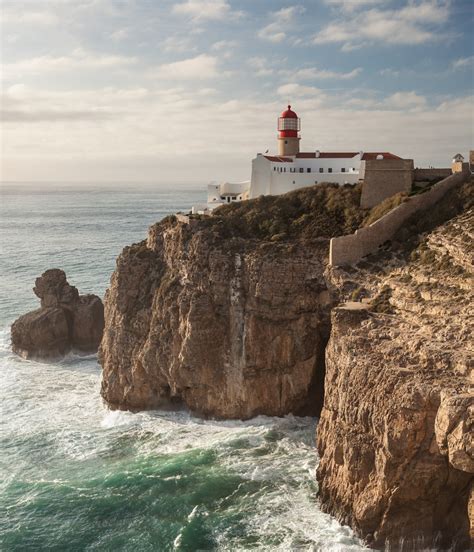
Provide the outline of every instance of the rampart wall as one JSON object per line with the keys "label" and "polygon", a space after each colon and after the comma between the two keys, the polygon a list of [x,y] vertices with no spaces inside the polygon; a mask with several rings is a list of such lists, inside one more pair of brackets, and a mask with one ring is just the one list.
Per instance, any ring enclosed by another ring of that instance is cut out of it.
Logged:
{"label": "rampart wall", "polygon": [[359,229],[353,234],[330,239],[330,249],[329,262],[331,266],[335,266],[356,263],[365,256],[376,251],[380,245],[391,239],[395,233],[410,216],[417,212],[428,209],[436,203],[451,189],[469,178],[470,174],[467,163],[464,163],[463,172],[453,174],[436,184],[428,191],[422,194],[409,197],[407,201],[396,207],[388,213],[367,227]]}
{"label": "rampart wall", "polygon": [[429,181],[429,180],[441,177],[446,178],[452,174],[452,168],[435,168],[423,169],[415,168],[414,171],[414,181]]}
{"label": "rampart wall", "polygon": [[410,193],[412,187],[414,166],[412,159],[380,159],[378,160],[372,160],[362,161],[360,166],[359,179],[363,181],[362,185],[361,204],[361,208],[370,208],[380,203],[387,198],[400,192]]}

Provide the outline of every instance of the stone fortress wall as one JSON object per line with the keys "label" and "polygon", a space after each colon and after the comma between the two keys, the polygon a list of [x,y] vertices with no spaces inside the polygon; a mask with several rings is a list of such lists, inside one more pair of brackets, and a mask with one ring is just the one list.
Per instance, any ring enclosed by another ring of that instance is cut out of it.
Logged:
{"label": "stone fortress wall", "polygon": [[433,179],[443,177],[441,178],[446,178],[452,174],[452,168],[416,168],[413,173],[413,177],[415,182],[424,181],[428,181]]}
{"label": "stone fortress wall", "polygon": [[377,159],[375,160],[367,160],[361,162],[359,174],[359,178],[362,182],[361,208],[370,208],[382,202],[384,199],[400,192],[410,193],[413,181],[414,164],[412,159]]}
{"label": "stone fortress wall", "polygon": [[358,229],[354,234],[332,238],[330,244],[329,265],[334,266],[356,263],[365,256],[376,251],[380,245],[391,239],[395,233],[410,216],[417,212],[428,209],[441,199],[449,190],[467,180],[470,176],[469,165],[464,162],[462,172],[454,173],[436,184],[427,192],[407,198],[407,201],[396,207],[388,213],[367,227]]}

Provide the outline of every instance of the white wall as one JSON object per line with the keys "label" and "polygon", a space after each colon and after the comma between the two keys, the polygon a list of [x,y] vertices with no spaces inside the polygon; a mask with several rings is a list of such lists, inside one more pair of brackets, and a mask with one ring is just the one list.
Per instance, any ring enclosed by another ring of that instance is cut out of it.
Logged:
{"label": "white wall", "polygon": [[[253,198],[262,195],[277,195],[300,188],[323,182],[333,182],[341,185],[347,182],[352,183],[358,183],[359,177],[360,155],[350,158],[337,159],[319,158],[294,158],[294,162],[273,162],[267,159],[262,155],[258,155],[252,162],[252,174],[249,198]],[[345,168],[347,172],[341,172],[341,168]],[[309,167],[311,172],[306,172]],[[331,168],[332,172],[327,171]]]}

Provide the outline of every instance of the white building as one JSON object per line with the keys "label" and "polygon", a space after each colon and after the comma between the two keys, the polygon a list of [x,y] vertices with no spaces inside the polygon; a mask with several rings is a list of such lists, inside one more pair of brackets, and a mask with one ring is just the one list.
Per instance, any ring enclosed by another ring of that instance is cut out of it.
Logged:
{"label": "white building", "polygon": [[323,182],[330,182],[342,185],[347,183],[354,184],[358,182],[361,165],[361,161],[383,159],[402,159],[397,156],[388,152],[322,152],[318,150],[311,152],[299,152],[299,140],[300,120],[289,104],[288,109],[282,113],[278,120],[278,155],[258,154],[252,161],[252,172],[250,181],[235,183],[224,182],[219,184],[211,183],[208,187],[207,209],[211,210],[220,205],[257,197],[261,195],[279,195],[300,188],[314,185]]}

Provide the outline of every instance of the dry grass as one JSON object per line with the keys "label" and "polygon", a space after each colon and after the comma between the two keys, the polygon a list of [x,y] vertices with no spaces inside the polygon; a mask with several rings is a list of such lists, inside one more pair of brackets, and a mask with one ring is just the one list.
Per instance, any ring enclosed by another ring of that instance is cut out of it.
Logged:
{"label": "dry grass", "polygon": [[255,238],[264,240],[281,241],[292,239],[310,239],[320,237],[328,238],[354,232],[363,221],[366,211],[359,208],[360,196],[360,186],[343,187],[328,183],[300,189],[280,196],[264,196],[251,200],[222,206],[215,210],[213,216],[207,219],[207,224],[214,229],[218,228],[223,237]]}
{"label": "dry grass", "polygon": [[370,211],[366,217],[363,222],[363,227],[368,226],[407,200],[408,196],[406,193],[401,192],[391,197],[388,198],[379,204],[373,207]]}

